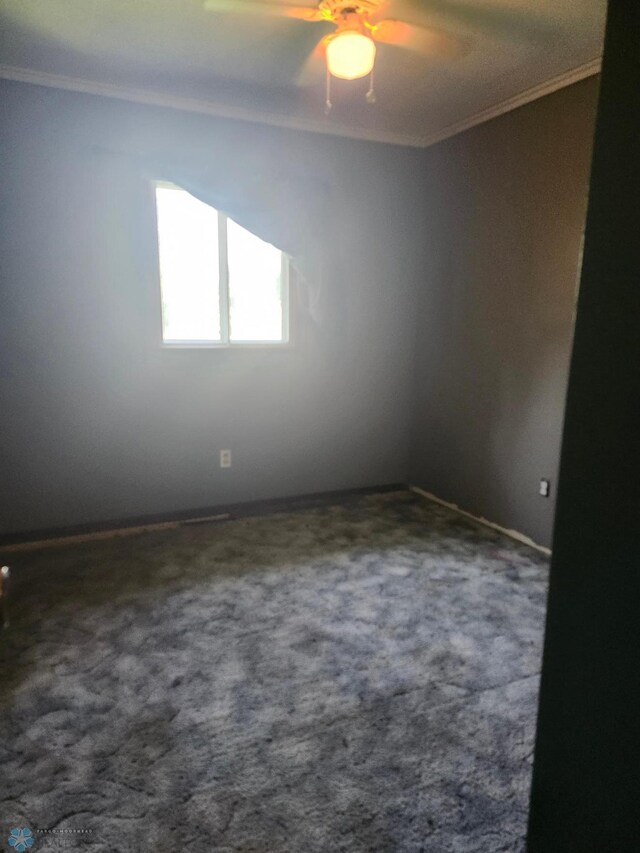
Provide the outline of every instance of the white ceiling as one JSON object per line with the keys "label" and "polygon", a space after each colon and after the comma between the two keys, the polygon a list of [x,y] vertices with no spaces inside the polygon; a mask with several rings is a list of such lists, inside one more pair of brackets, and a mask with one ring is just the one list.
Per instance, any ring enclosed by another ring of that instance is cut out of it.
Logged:
{"label": "white ceiling", "polygon": [[[332,97],[334,108],[329,116],[324,116],[324,76],[321,70],[300,86],[300,72],[318,40],[333,28],[328,24],[265,16],[205,11],[204,0],[0,0],[0,76],[51,85],[313,130],[423,146],[599,70],[607,0],[391,0],[383,5],[385,16],[444,30],[462,39],[466,52],[456,59],[431,59],[396,46],[379,45],[375,70],[377,102],[370,106],[364,99],[368,81],[337,81]],[[314,6],[313,0],[301,0],[300,5]]]}

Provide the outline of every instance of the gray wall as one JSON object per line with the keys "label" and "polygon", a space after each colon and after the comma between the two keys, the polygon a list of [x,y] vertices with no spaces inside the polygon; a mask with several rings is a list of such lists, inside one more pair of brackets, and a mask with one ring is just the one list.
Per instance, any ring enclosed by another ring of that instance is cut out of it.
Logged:
{"label": "gray wall", "polygon": [[[24,531],[216,505],[220,503],[407,481],[412,380],[412,297],[423,270],[420,259],[422,194],[418,179],[424,152],[219,120],[5,81],[0,87],[4,115],[0,131],[1,253],[0,363],[1,443],[0,533]],[[258,166],[265,157],[286,169],[318,175],[333,186],[342,260],[333,292],[337,326],[319,333],[303,327],[296,347],[286,351],[163,350],[158,346],[159,306],[153,223],[136,184],[107,158],[96,156],[92,146],[144,149],[159,142],[177,153],[195,148],[230,157],[237,145],[253,145]],[[217,463],[219,448],[233,449],[233,468],[222,471]]]}
{"label": "gray wall", "polygon": [[[591,78],[422,152],[222,120],[16,83],[0,83],[4,115],[0,129],[1,263],[0,359],[1,445],[0,534],[211,506],[223,503],[403,481],[413,482],[470,511],[550,543],[554,500],[537,496],[539,477],[550,477],[555,484],[598,81]],[[169,151],[231,157],[238,146],[251,147],[257,164],[276,161],[282,170],[316,175],[333,187],[339,245],[326,247],[340,256],[333,293],[334,324],[318,332],[303,318],[297,345],[286,351],[162,350],[158,345],[159,309],[155,240],[147,199],[122,168],[94,152],[94,146],[143,151],[158,147]],[[218,450],[233,449],[233,469],[218,468]]]}
{"label": "gray wall", "polygon": [[429,202],[424,237],[428,263],[422,285],[417,348],[413,482],[473,513],[528,534],[541,544],[550,544],[554,501],[537,496],[539,478],[547,477],[556,482],[581,242],[584,225],[598,81],[594,77],[532,103],[426,151],[425,194]]}

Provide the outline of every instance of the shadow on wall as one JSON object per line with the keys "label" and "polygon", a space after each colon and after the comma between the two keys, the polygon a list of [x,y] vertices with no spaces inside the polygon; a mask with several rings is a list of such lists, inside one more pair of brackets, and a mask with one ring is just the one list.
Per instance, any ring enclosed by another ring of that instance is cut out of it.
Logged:
{"label": "shadow on wall", "polygon": [[[414,483],[469,511],[528,535],[543,546],[551,543],[555,490],[582,238],[585,216],[598,80],[591,78],[519,109],[427,150],[427,180],[432,192],[427,239],[428,266],[421,300],[414,435]],[[552,479],[552,499],[539,498],[539,479]]]}

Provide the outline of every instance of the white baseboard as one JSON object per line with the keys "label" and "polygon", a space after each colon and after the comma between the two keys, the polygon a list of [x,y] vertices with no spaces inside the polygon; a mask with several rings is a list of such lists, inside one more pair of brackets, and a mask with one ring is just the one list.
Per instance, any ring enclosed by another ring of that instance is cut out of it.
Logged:
{"label": "white baseboard", "polygon": [[[2,547],[2,552],[16,552],[37,550],[45,548],[140,534],[141,533],[172,529],[185,525],[226,520],[230,517],[228,513],[223,513],[218,515],[140,525],[132,527],[117,528],[80,534],[75,534],[41,540],[18,543]],[[508,529],[459,508],[456,504],[448,502],[416,486],[408,486],[411,491],[429,500],[446,507],[478,523],[491,528],[547,555],[551,555],[551,550],[534,542],[531,538],[514,530]]]}
{"label": "white baseboard", "polygon": [[408,486],[411,491],[422,496],[429,500],[446,507],[478,523],[493,529],[517,541],[535,549],[549,557],[551,554],[551,550],[534,542],[531,538],[517,531],[505,528],[482,517],[478,517],[462,509],[455,504],[446,501],[416,486]]}
{"label": "white baseboard", "polygon": [[136,526],[108,529],[85,533],[64,535],[40,540],[28,541],[4,546],[0,546],[0,550],[4,553],[8,553],[38,550],[51,547],[58,547],[119,537],[133,536],[143,533],[174,529],[182,526],[227,520],[231,517],[228,512],[217,515],[164,522],[150,523]]}

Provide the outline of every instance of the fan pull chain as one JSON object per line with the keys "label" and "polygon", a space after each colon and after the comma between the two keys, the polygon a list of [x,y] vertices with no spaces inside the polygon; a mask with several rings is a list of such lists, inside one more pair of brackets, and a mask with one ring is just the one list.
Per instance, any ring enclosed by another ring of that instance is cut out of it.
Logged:
{"label": "fan pull chain", "polygon": [[370,80],[369,89],[365,96],[367,103],[372,104],[376,104],[376,95],[374,89],[374,72],[373,67],[370,73]]}
{"label": "fan pull chain", "polygon": [[332,108],[331,95],[331,75],[327,66],[326,79],[326,90],[325,111],[324,109],[325,115],[329,115]]}

